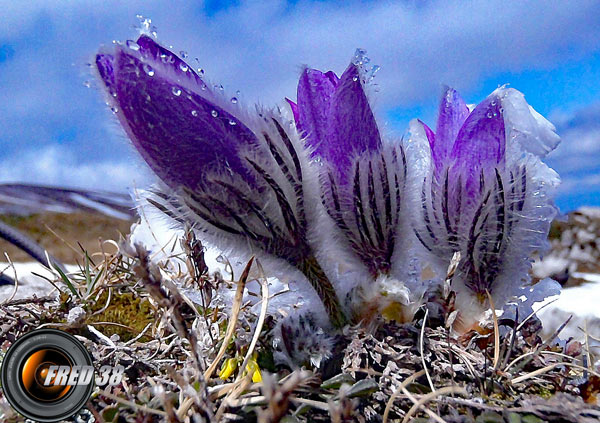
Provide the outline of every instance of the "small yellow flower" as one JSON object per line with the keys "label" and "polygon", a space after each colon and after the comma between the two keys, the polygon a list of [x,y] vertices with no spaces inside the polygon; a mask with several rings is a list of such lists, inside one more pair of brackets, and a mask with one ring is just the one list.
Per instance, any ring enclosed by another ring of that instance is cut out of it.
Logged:
{"label": "small yellow flower", "polygon": [[238,365],[238,359],[234,358],[230,358],[226,360],[225,361],[219,373],[219,378],[223,379],[224,380],[228,379],[234,372],[237,369]]}
{"label": "small yellow flower", "polygon": [[255,383],[262,382],[262,377],[259,366],[258,365],[255,356],[248,361],[246,368],[246,372],[251,374],[252,376],[252,381]]}

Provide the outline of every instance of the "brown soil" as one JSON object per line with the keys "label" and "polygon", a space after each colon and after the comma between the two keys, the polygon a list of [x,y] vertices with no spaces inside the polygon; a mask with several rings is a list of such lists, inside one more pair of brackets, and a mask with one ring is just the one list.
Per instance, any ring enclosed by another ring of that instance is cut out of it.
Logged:
{"label": "brown soil", "polygon": [[[127,221],[98,214],[80,212],[69,214],[45,212],[28,216],[18,216],[8,215],[0,216],[0,220],[14,227],[34,240],[47,249],[49,253],[64,263],[72,263],[81,262],[82,252],[79,242],[90,255],[101,250],[101,240],[119,240],[119,234],[128,234],[133,221]],[[6,252],[12,261],[31,261],[32,259],[25,253],[4,240],[0,240],[0,261],[5,261],[4,253]],[[114,247],[105,244],[104,250],[114,251]]]}

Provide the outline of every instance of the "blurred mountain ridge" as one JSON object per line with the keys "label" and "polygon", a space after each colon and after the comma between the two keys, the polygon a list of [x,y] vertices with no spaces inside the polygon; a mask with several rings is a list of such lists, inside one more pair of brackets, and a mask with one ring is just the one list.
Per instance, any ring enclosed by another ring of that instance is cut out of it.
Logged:
{"label": "blurred mountain ridge", "polygon": [[0,215],[7,215],[26,216],[44,212],[67,213],[82,212],[86,213],[99,214],[123,220],[131,220],[135,215],[135,208],[134,203],[129,194],[97,190],[91,190],[26,184],[0,184]]}

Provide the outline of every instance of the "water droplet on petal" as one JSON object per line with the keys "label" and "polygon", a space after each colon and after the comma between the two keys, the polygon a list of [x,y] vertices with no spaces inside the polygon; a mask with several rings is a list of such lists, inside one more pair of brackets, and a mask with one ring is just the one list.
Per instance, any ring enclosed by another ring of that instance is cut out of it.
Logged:
{"label": "water droplet on petal", "polygon": [[181,50],[180,53],[180,57],[184,58],[184,59],[188,57],[188,53],[185,51]]}
{"label": "water droplet on petal", "polygon": [[194,110],[191,111],[192,116],[196,117],[197,115],[198,117],[198,111]]}
{"label": "water droplet on petal", "polygon": [[352,63],[355,65],[363,65],[365,62],[366,54],[366,50],[365,50],[361,48],[357,48],[355,51],[354,57]]}
{"label": "water droplet on petal", "polygon": [[236,122],[234,120],[230,119],[229,121],[229,125],[234,126],[236,125]]}
{"label": "water droplet on petal", "polygon": [[211,115],[216,118],[218,116],[218,112],[216,110],[212,110]]}
{"label": "water droplet on petal", "polygon": [[358,77],[356,76],[354,76],[353,79],[354,82],[358,81]]}
{"label": "water droplet on petal", "polygon": [[143,67],[144,70],[147,75],[151,77],[154,76],[155,72],[153,68],[150,65],[144,64]]}
{"label": "water droplet on petal", "polygon": [[178,96],[180,96],[182,92],[180,88],[175,86],[174,87],[173,85],[172,90],[173,95]]}
{"label": "water droplet on petal", "polygon": [[113,106],[114,107],[110,107],[112,108],[110,109],[113,114],[116,114],[118,112],[118,108]]}
{"label": "water droplet on petal", "polygon": [[157,28],[153,25],[152,24],[152,20],[149,18],[147,18],[140,14],[137,14],[136,17],[137,18],[139,22],[139,26],[136,26],[140,33],[145,34],[150,34],[154,37],[156,38],[157,33],[156,35]]}
{"label": "water droplet on petal", "polygon": [[488,111],[486,116],[488,117],[486,118],[492,118],[493,116],[492,112],[490,111]]}
{"label": "water droplet on petal", "polygon": [[141,48],[140,47],[135,41],[131,40],[127,40],[126,43],[127,47],[131,49],[132,50],[137,51]]}
{"label": "water droplet on petal", "polygon": [[204,76],[204,70],[201,68],[197,68],[197,73],[202,76],[203,74]]}
{"label": "water droplet on petal", "polygon": [[83,84],[86,88],[90,88],[91,86],[91,85],[90,81],[86,80],[86,82],[85,80]]}
{"label": "water droplet on petal", "polygon": [[238,103],[238,99],[237,97],[233,97],[230,99],[231,103],[235,104]]}
{"label": "water droplet on petal", "polygon": [[187,72],[189,69],[188,65],[182,62],[181,64],[180,62],[180,68],[183,72]]}

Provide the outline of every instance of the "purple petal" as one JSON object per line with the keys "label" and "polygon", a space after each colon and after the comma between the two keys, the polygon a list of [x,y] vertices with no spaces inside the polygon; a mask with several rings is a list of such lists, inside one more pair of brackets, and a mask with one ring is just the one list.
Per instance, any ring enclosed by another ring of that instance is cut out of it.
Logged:
{"label": "purple petal", "polygon": [[347,174],[351,166],[351,158],[366,152],[373,152],[381,149],[381,140],[375,119],[363,87],[358,67],[351,63],[340,79],[332,99],[331,103],[326,135],[319,146],[319,154],[337,169],[341,182],[347,181]]}
{"label": "purple petal", "polygon": [[98,54],[95,61],[98,72],[100,77],[111,95],[115,90],[115,79],[113,61],[114,63],[114,56],[109,54]]}
{"label": "purple petal", "polygon": [[[155,61],[145,62],[147,55],[124,47],[118,47],[113,61],[114,83],[116,98],[112,100],[117,110],[117,116],[137,149],[154,172],[170,187],[176,188],[182,185],[195,190],[216,173],[237,173],[250,183],[254,181],[239,152],[256,143],[254,133],[235,117],[206,97],[211,94],[194,84],[189,83]],[[104,64],[108,61],[98,55],[97,62]],[[110,85],[103,79],[109,90]]]}
{"label": "purple petal", "polygon": [[333,71],[329,71],[325,73],[325,75],[330,81],[334,86],[337,86],[340,80],[340,79]]}
{"label": "purple petal", "polygon": [[336,85],[331,75],[325,74],[317,70],[306,68],[301,75],[297,91],[297,108],[298,112],[296,121],[299,132],[304,134],[307,137],[308,145],[315,148],[315,153],[320,154],[321,145],[325,142],[327,131],[327,124],[330,102],[335,90]]}
{"label": "purple petal", "polygon": [[481,169],[491,169],[503,164],[506,144],[504,119],[499,97],[494,95],[489,97],[477,106],[466,120],[458,134],[450,156],[455,162],[454,168],[462,170],[466,177],[465,184],[468,192],[472,193],[479,182]]}
{"label": "purple petal", "polygon": [[201,79],[187,63],[172,52],[157,43],[155,40],[148,36],[143,34],[138,38],[137,43],[139,47],[139,51],[144,61],[150,65],[154,62],[155,66],[161,65],[169,68],[179,77],[185,77],[197,83],[202,87],[206,88],[206,84]]}
{"label": "purple petal", "polygon": [[451,88],[447,88],[440,102],[435,141],[430,141],[432,156],[438,170],[446,160],[452,150],[455,141],[462,126],[469,115],[469,110],[465,103],[457,91]]}
{"label": "purple petal", "polygon": [[427,125],[422,121],[419,118],[418,121],[423,127],[430,146],[430,149],[433,151],[435,140],[435,134],[428,125]]}
{"label": "purple petal", "polygon": [[298,120],[298,105],[294,102],[288,98],[286,97],[285,99],[288,103],[290,106],[294,119],[294,120],[297,124]]}

